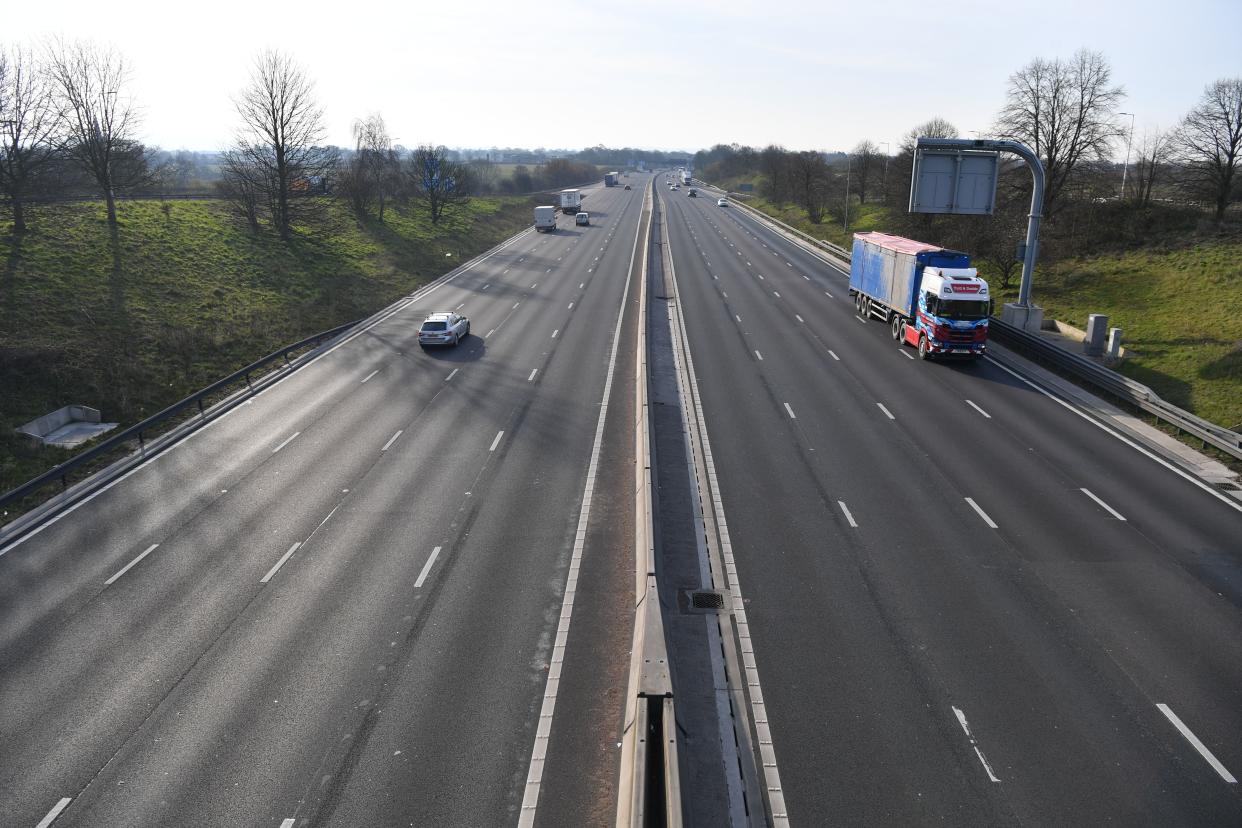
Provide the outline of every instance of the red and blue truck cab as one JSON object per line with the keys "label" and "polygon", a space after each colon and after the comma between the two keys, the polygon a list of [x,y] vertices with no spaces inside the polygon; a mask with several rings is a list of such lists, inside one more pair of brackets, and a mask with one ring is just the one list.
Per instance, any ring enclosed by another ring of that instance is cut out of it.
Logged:
{"label": "red and blue truck cab", "polygon": [[869,232],[854,234],[849,289],[862,319],[878,319],[889,325],[892,337],[903,344],[917,347],[921,359],[943,356],[978,357],[985,352],[992,304],[987,282],[979,276],[968,254],[884,233]]}

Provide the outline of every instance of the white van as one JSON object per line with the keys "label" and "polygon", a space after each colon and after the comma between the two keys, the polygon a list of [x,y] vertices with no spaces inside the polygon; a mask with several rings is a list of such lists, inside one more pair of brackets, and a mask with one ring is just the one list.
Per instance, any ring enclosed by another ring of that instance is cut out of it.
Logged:
{"label": "white van", "polygon": [[534,208],[534,218],[535,228],[537,232],[551,232],[556,230],[557,224],[557,207],[549,205],[547,206],[538,206]]}

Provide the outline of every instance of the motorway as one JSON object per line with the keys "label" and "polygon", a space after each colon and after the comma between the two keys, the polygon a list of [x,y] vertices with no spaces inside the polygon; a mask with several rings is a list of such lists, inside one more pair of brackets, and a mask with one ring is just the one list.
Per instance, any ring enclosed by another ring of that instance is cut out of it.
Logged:
{"label": "motorway", "polygon": [[[632,427],[637,278],[646,176],[633,175],[633,191],[595,186],[585,191],[593,225],[579,228],[565,215],[556,234],[524,232],[480,261],[396,304],[363,330],[0,554],[0,821],[11,826],[237,826],[601,824],[612,821],[632,620],[633,556]],[[423,352],[415,332],[428,311],[457,310],[471,317],[472,335],[454,350]]]}
{"label": "motorway", "polygon": [[[633,619],[635,352],[649,176],[631,174],[633,190],[588,188],[592,226],[524,234],[392,306],[325,353],[0,552],[0,796],[4,826],[606,825],[614,822]],[[657,183],[677,318],[652,339],[690,352],[652,360],[657,420],[691,410],[711,441],[697,477],[705,521],[730,536],[724,567],[739,605],[725,626],[746,633],[730,661],[745,664],[746,720],[773,822],[795,824],[1242,825],[1242,551],[1242,503],[1205,486],[1016,373],[1000,353],[974,364],[921,362],[880,324],[857,318],[842,271],[739,210],[669,190]],[[472,336],[455,349],[423,352],[415,340],[423,316],[456,309],[472,318]],[[700,758],[685,812],[719,819],[725,804],[694,802],[712,786]],[[681,734],[710,739],[687,712]],[[673,537],[671,486],[659,505]],[[674,405],[687,377],[697,405]],[[725,698],[713,675],[701,695]]]}
{"label": "motorway", "polygon": [[890,338],[887,326],[857,318],[843,272],[737,209],[660,185],[678,294],[734,559],[765,707],[752,717],[767,722],[790,824],[1242,825],[1242,799],[1235,778],[1242,770],[1242,504],[1194,482],[1032,385],[991,357],[975,364],[921,362]]}

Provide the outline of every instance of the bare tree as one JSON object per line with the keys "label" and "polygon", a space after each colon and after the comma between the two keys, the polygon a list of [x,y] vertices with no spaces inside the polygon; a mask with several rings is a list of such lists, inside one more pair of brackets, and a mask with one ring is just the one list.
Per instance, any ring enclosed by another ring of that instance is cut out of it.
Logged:
{"label": "bare tree", "polygon": [[1055,213],[1059,200],[1081,163],[1106,159],[1112,152],[1114,140],[1123,135],[1115,120],[1116,109],[1125,96],[1123,87],[1111,85],[1111,69],[1101,53],[1079,50],[1071,60],[1037,58],[1010,76],[1007,102],[998,116],[996,130],[999,135],[1025,142],[1040,157],[1045,169],[1046,181],[1044,212],[1048,217]]}
{"label": "bare tree", "polygon": [[58,134],[63,119],[48,75],[30,53],[18,45],[7,49],[0,47],[0,191],[9,199],[13,215],[13,232],[19,235],[27,230],[22,202],[31,190],[40,171],[54,158],[59,145]]}
{"label": "bare tree", "polygon": [[804,151],[790,154],[788,158],[789,174],[796,200],[806,210],[809,220],[815,224],[821,223],[825,214],[827,199],[827,189],[830,178],[829,170],[821,153],[814,151]]}
{"label": "bare tree", "polygon": [[74,161],[94,182],[106,199],[108,223],[117,226],[115,200],[117,191],[147,183],[147,172],[143,148],[133,136],[140,119],[132,100],[121,96],[129,75],[128,65],[123,57],[108,47],[101,47],[86,41],[67,42],[57,40],[50,45],[48,51],[49,70],[57,89],[65,115],[66,149]]}
{"label": "bare tree", "polygon": [[916,141],[918,137],[942,138],[954,138],[959,137],[959,132],[956,126],[942,117],[936,116],[911,129],[903,138],[901,145],[901,151],[912,156],[916,147]]}
{"label": "bare tree", "polygon": [[851,151],[852,165],[852,173],[857,186],[860,204],[866,202],[866,196],[869,185],[875,180],[875,175],[882,167],[884,160],[879,148],[874,142],[868,139],[864,139]]}
{"label": "bare tree", "polygon": [[1221,222],[1233,194],[1235,178],[1242,155],[1242,77],[1218,80],[1207,86],[1199,103],[1185,116],[1175,139],[1179,158],[1186,167],[1188,182],[1193,190],[1211,199],[1215,205],[1215,220]]}
{"label": "bare tree", "polygon": [[780,145],[769,145],[760,152],[759,165],[764,177],[763,189],[767,198],[778,204],[786,203],[792,198],[793,188],[791,177],[790,152]]}
{"label": "bare tree", "polygon": [[392,141],[383,118],[377,113],[355,122],[353,129],[355,140],[355,152],[343,171],[342,184],[350,198],[356,211],[364,214],[373,202],[378,204],[379,220],[383,221],[386,204],[397,188],[400,170],[398,157],[392,146]]}
{"label": "bare tree", "polygon": [[275,190],[264,178],[267,168],[252,161],[247,154],[238,149],[233,149],[222,153],[221,177],[216,185],[221,194],[237,213],[244,218],[251,229],[256,230],[260,227],[258,217],[260,205],[271,207],[264,203],[266,196]]}
{"label": "bare tree", "polygon": [[416,148],[409,158],[407,169],[409,181],[415,193],[426,205],[433,223],[437,223],[443,215],[455,205],[463,204],[469,199],[470,193],[469,169],[466,165],[450,159],[446,147],[423,144]]}
{"label": "bare tree", "polygon": [[1141,208],[1150,205],[1157,181],[1166,171],[1172,151],[1174,132],[1156,129],[1153,131],[1145,132],[1138,149],[1134,172],[1135,190],[1135,201]]}
{"label": "bare tree", "polygon": [[248,178],[261,187],[271,214],[272,223],[282,239],[289,240],[294,223],[305,218],[314,205],[308,197],[315,188],[323,189],[323,180],[330,172],[336,155],[328,148],[320,146],[324,133],[322,111],[314,100],[312,82],[292,58],[278,51],[268,50],[256,57],[249,85],[234,102],[242,121],[235,150],[245,161],[243,168],[258,170]]}

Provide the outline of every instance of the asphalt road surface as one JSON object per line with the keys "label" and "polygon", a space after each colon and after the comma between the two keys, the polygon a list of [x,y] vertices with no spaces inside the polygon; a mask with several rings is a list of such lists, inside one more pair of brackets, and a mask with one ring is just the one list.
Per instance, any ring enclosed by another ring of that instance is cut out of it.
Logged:
{"label": "asphalt road surface", "polygon": [[1242,505],[1181,476],[988,359],[973,364],[923,363],[890,338],[887,326],[857,318],[843,273],[736,209],[661,184],[680,299],[735,556],[789,818],[793,824],[1221,825],[1242,823],[1242,796],[1234,779],[1242,770]]}
{"label": "asphalt road surface", "polygon": [[[521,234],[465,270],[403,301],[331,350],[0,553],[0,793],[6,826],[609,825],[613,820],[632,625],[634,353],[647,176],[631,175],[633,189],[590,187],[591,226]],[[718,492],[729,533],[749,630],[743,660],[766,702],[748,718],[764,725],[791,824],[1217,825],[1242,823],[1242,504],[1189,478],[990,357],[975,363],[922,363],[879,324],[857,318],[842,272],[738,210],[664,189],[667,242]],[[456,309],[472,318],[472,335],[454,349],[423,352],[415,338],[423,316]]]}
{"label": "asphalt road surface", "polygon": [[[629,281],[647,176],[633,175],[634,190],[588,188],[589,228],[561,215],[555,234],[525,232],[457,277],[394,306],[390,314],[0,555],[0,796],[4,825],[159,826],[495,825],[516,823],[524,809],[541,824],[604,824],[613,817],[632,614],[627,586],[633,580],[631,416],[636,286]],[[471,318],[471,335],[456,348],[423,352],[415,332],[427,312],[456,309]],[[547,692],[557,697],[546,763],[533,775],[531,759]],[[586,533],[578,533],[592,457],[599,465]],[[564,601],[571,565],[576,575],[575,602]]]}

